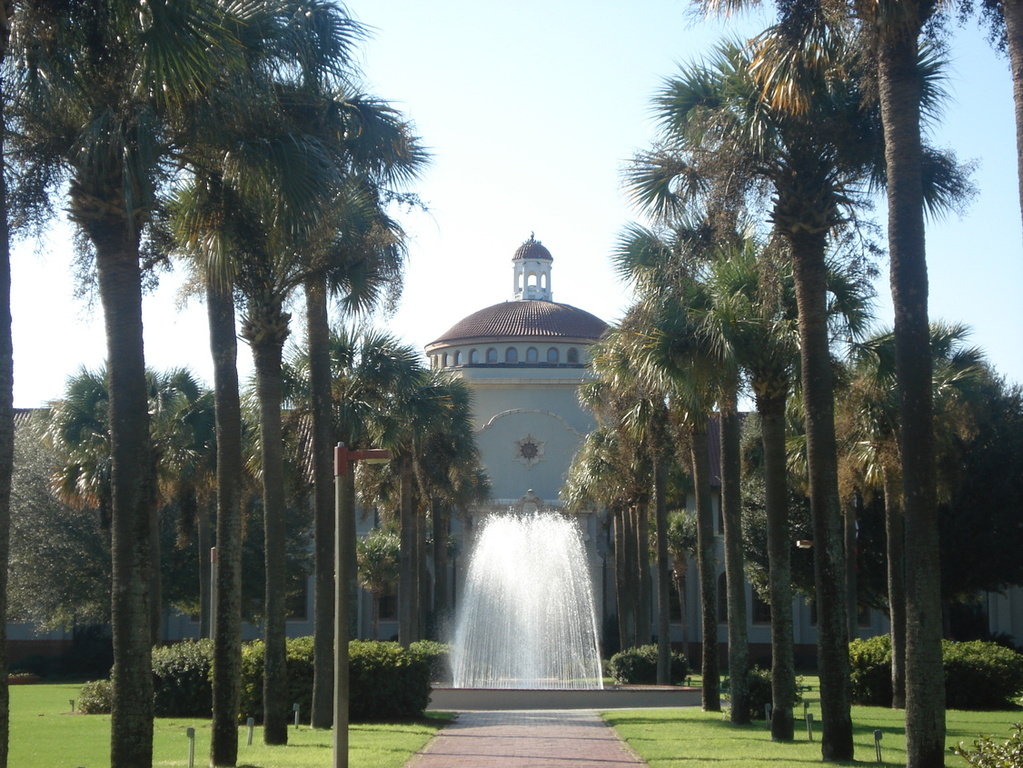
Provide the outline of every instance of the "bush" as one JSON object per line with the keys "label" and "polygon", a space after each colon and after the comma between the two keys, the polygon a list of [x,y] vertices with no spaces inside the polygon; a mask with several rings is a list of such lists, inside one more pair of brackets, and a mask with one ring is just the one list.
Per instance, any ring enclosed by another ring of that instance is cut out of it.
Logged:
{"label": "bush", "polygon": [[354,721],[387,720],[405,720],[421,716],[429,701],[430,689],[430,664],[425,657],[404,649],[398,643],[371,641],[351,641],[350,646],[350,665],[351,693],[350,718]]}
{"label": "bush", "polygon": [[212,640],[183,640],[171,645],[154,648],[152,652],[152,661],[154,692],[154,715],[160,717],[210,717],[212,712],[212,695],[211,674],[213,647]]}
{"label": "bush", "polygon": [[430,640],[420,640],[410,644],[409,651],[426,660],[430,667],[430,680],[434,682],[450,682],[451,678],[450,657],[450,645]]}
{"label": "bush", "polygon": [[[288,708],[297,703],[300,709],[300,716],[306,720],[311,710],[313,679],[313,637],[288,638],[286,645],[287,685],[286,697]],[[263,660],[265,644],[261,639],[243,644],[242,659],[240,709],[240,718],[253,717],[257,723],[262,722],[263,710]]]}
{"label": "bush", "polygon": [[[388,719],[410,719],[420,716],[428,703],[430,690],[430,663],[424,655],[404,650],[396,643],[369,641],[352,641],[349,646],[350,688],[351,699],[349,716],[352,722]],[[311,636],[287,640],[288,706],[298,702],[303,719],[311,709],[313,673],[313,644]],[[240,718],[252,717],[261,723],[263,712],[263,641],[253,641],[244,645],[242,655],[242,682]]]}
{"label": "bush", "polygon": [[971,709],[975,710],[1012,708],[1016,706],[1016,699],[1023,691],[1023,655],[996,643],[981,641],[959,642],[943,641],[943,661],[946,683],[946,707],[953,709]]}
{"label": "bush", "polygon": [[[944,641],[942,650],[946,692],[946,707],[953,709],[1001,709],[1014,707],[1016,698],[1023,692],[1023,655],[994,642],[977,641],[963,642]],[[890,637],[883,635],[863,640],[853,640],[850,644],[850,671],[853,701],[858,704],[889,706],[892,698]]]}
{"label": "bush", "polygon": [[977,768],[1023,768],[1023,723],[1015,723],[1013,732],[1007,741],[1003,742],[994,741],[989,737],[982,738],[974,741],[974,749],[967,750],[962,742],[957,746],[953,748],[953,752],[964,759],[968,765]]}
{"label": "bush", "polygon": [[849,643],[851,694],[853,702],[857,704],[890,707],[893,693],[891,675],[891,643],[889,635],[880,635],[865,639],[854,639]]}
{"label": "bush", "polygon": [[78,709],[82,714],[110,714],[112,709],[112,683],[108,680],[97,680],[83,684],[79,694]]}
{"label": "bush", "polygon": [[[658,651],[655,643],[621,651],[613,655],[607,665],[607,673],[617,684],[655,684],[657,680],[657,659]],[[670,677],[671,684],[681,684],[689,672],[689,665],[685,656],[678,652],[672,651]]]}

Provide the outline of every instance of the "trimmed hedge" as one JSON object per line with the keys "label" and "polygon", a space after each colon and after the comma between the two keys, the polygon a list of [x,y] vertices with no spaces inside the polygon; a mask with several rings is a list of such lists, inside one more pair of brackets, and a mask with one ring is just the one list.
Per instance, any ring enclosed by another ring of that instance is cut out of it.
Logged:
{"label": "trimmed hedge", "polygon": [[[349,645],[350,690],[351,696],[349,715],[352,722],[392,719],[405,720],[420,717],[430,700],[430,662],[427,656],[405,649],[395,642],[351,641]],[[298,703],[304,720],[311,709],[313,670],[313,645],[311,636],[287,640],[288,704]],[[242,719],[250,716],[261,723],[263,711],[263,677],[262,662],[264,645],[262,641],[254,641],[243,645],[240,715]]]}
{"label": "trimmed hedge", "polygon": [[854,639],[849,643],[851,694],[853,702],[857,704],[890,707],[893,694],[891,675],[891,641],[889,635],[879,635],[870,638],[862,639]]}
{"label": "trimmed hedge", "polygon": [[420,640],[411,643],[408,650],[424,659],[430,664],[430,680],[434,682],[450,682],[452,677],[450,665],[450,645],[430,640]]}
{"label": "trimmed hedge", "polygon": [[[607,665],[606,673],[618,684],[657,684],[657,661],[658,649],[655,643],[621,651],[613,655]],[[678,652],[672,650],[670,676],[671,684],[681,684],[690,670],[686,657]]]}
{"label": "trimmed hedge", "polygon": [[[773,703],[773,697],[771,671],[754,665],[747,673],[747,714],[751,720],[764,720],[766,706]],[[795,691],[793,700],[789,706],[793,708],[802,700],[802,696],[797,687]]]}
{"label": "trimmed hedge", "polygon": [[[983,710],[1012,708],[1018,705],[1018,699],[1023,692],[1023,655],[996,643],[981,641],[960,642],[944,641],[942,649],[946,694],[946,706],[951,709]],[[850,663],[853,701],[858,704],[890,706],[892,694],[890,671],[891,657],[890,637],[883,635],[863,640],[853,640],[850,644]]]}
{"label": "trimmed hedge", "polygon": [[212,715],[212,689],[211,678],[213,643],[208,639],[196,640],[184,640],[171,645],[154,648],[152,652],[152,660],[154,691],[154,714],[158,717],[200,717],[207,718]]}
{"label": "trimmed hedge", "polygon": [[996,643],[980,641],[960,642],[943,641],[943,661],[946,683],[946,707],[953,709],[971,709],[975,710],[1012,708],[1018,705],[1018,699],[1023,692],[1023,655]]}

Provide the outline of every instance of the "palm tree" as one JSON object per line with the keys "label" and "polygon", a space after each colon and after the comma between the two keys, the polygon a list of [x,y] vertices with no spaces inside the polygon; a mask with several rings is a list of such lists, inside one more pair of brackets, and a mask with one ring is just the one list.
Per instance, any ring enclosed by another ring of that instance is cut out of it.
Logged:
{"label": "palm tree", "polygon": [[[906,622],[905,534],[899,484],[900,463],[898,394],[895,370],[895,336],[890,330],[882,330],[852,347],[852,368],[849,396],[844,400],[854,432],[850,437],[854,461],[867,489],[882,491],[885,501],[885,522],[888,576],[888,598],[892,652],[892,707],[905,707]],[[955,409],[954,405],[984,372],[982,356],[978,349],[964,346],[968,330],[965,326],[935,323],[931,325],[930,346],[934,372],[932,389],[938,410],[947,417],[935,422],[935,442],[946,446],[957,427],[957,420],[949,417]]]}
{"label": "palm tree", "polygon": [[[11,297],[10,236],[7,201],[8,196],[6,178],[0,180],[0,573],[8,573],[10,537],[10,506],[14,445],[13,378],[13,346],[11,326]],[[6,630],[8,597],[7,578],[0,585],[0,768],[7,768],[8,761],[9,725],[9,691],[7,681],[7,635]],[[14,3],[4,3],[0,14],[0,68],[5,67]],[[4,140],[7,132],[6,96],[0,99],[0,167],[6,167]]]}
{"label": "palm tree", "polygon": [[157,194],[179,146],[180,129],[195,115],[214,81],[244,61],[234,33],[267,21],[267,3],[222,4],[198,0],[139,8],[122,0],[96,0],[88,3],[23,5],[13,19],[10,50],[20,62],[12,112],[25,179],[40,181],[44,194],[67,180],[70,216],[91,244],[104,314],[110,370],[111,448],[113,466],[112,503],[114,690],[111,760],[113,767],[149,765],[152,751],[152,718],[149,613],[149,451],[141,314],[141,244],[156,211]]}
{"label": "palm tree", "polygon": [[816,55],[833,67],[801,67],[804,79],[792,84],[807,109],[797,112],[772,105],[753,67],[752,52],[730,44],[721,46],[711,64],[688,67],[666,84],[655,104],[663,127],[665,147],[637,159],[630,181],[641,202],[654,213],[672,214],[685,199],[704,193],[703,185],[693,184],[701,172],[729,182],[732,195],[750,196],[757,183],[770,185],[770,219],[791,254],[795,279],[804,396],[806,400],[815,550],[823,720],[822,754],[827,761],[852,758],[852,735],[847,668],[843,549],[837,491],[831,363],[826,310],[826,259],[828,236],[843,221],[842,210],[855,202],[875,163],[876,124],[863,109],[856,76],[831,77],[842,61],[842,44],[836,37],[814,38]]}

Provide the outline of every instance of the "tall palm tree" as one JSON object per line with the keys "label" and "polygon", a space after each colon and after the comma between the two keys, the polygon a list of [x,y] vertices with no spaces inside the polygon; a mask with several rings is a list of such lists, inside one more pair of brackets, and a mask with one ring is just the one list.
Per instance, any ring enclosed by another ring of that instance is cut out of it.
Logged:
{"label": "tall palm tree", "polygon": [[[894,334],[889,330],[882,330],[853,346],[851,380],[845,406],[849,410],[854,432],[851,439],[855,462],[866,486],[884,493],[889,615],[892,650],[892,707],[905,707],[906,622],[905,534],[899,477],[901,467],[899,437],[900,432]],[[965,326],[934,323],[931,327],[929,347],[934,371],[932,389],[938,411],[947,416],[934,424],[936,444],[947,445],[958,426],[958,420],[950,417],[955,409],[955,404],[984,373],[983,358],[979,350],[964,345],[968,330]]]}
{"label": "tall palm tree", "polygon": [[173,138],[177,129],[188,122],[216,79],[245,60],[234,33],[251,21],[264,21],[268,5],[263,3],[222,4],[209,0],[148,4],[143,10],[124,0],[93,0],[87,3],[22,5],[13,20],[10,52],[23,65],[11,70],[18,74],[12,111],[25,178],[41,181],[48,192],[66,180],[71,218],[86,236],[95,262],[110,364],[112,487],[114,689],[111,762],[114,767],[149,765],[152,751],[152,718],[149,613],[149,456],[141,313],[141,245],[156,208],[157,193],[180,146]]}
{"label": "tall palm tree", "polygon": [[[721,45],[710,64],[686,67],[664,87],[655,104],[663,129],[664,147],[637,159],[629,179],[641,203],[654,213],[673,214],[684,201],[705,192],[699,173],[731,183],[731,195],[750,197],[766,183],[769,190],[768,215],[778,235],[786,242],[793,262],[808,435],[817,581],[819,649],[824,727],[822,754],[827,761],[852,758],[852,734],[847,667],[843,549],[837,491],[831,363],[826,312],[826,257],[829,235],[843,220],[843,211],[854,203],[876,164],[877,124],[864,109],[857,77],[833,77],[836,67],[845,66],[841,41],[835,37],[813,38],[815,54],[831,66],[801,66],[802,80],[792,83],[806,108],[802,113],[773,105],[753,66],[753,52],[732,44]],[[798,49],[791,58],[800,63]]]}
{"label": "tall palm tree", "polygon": [[[10,236],[8,213],[6,177],[0,180],[0,574],[8,572],[10,536],[10,504],[14,447],[13,371],[13,346],[11,326],[11,297]],[[8,596],[6,577],[0,585],[0,768],[7,768],[8,759],[9,709],[9,693],[7,681],[7,635],[6,631]],[[14,2],[8,1],[0,5],[0,68],[4,68],[7,55]],[[4,137],[7,133],[6,96],[0,99],[0,167],[6,167]]]}

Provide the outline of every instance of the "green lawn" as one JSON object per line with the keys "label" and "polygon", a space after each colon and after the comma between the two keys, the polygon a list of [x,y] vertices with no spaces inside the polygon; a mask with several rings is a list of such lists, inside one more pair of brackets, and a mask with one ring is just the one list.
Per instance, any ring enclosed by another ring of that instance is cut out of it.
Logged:
{"label": "green lawn", "polygon": [[[814,742],[809,741],[801,704],[797,709],[796,740],[788,744],[772,742],[767,725],[763,720],[747,727],[732,726],[721,713],[708,713],[695,708],[613,711],[602,713],[605,720],[615,727],[620,736],[653,768],[678,768],[712,764],[716,768],[758,768],[820,764],[820,711],[816,678],[807,678],[813,689],[807,696],[810,711],[814,716]],[[874,729],[882,730],[881,748],[883,764],[887,766],[906,766],[904,712],[882,708],[855,706],[852,711],[855,747],[856,764],[876,764]],[[947,712],[947,744],[951,747],[964,741],[969,746],[979,736],[1008,737],[1013,723],[1023,720],[1023,711],[970,712],[951,710]],[[966,762],[950,753],[946,765],[963,767]]]}
{"label": "green lawn", "polygon": [[[80,685],[38,684],[11,686],[11,728],[9,765],[19,768],[48,768],[61,767],[106,768],[109,764],[109,716],[71,714],[69,699],[77,699]],[[354,768],[399,768],[445,723],[441,718],[430,722],[407,724],[356,724],[351,729],[350,765]],[[250,768],[325,768],[331,764],[332,733],[328,731],[314,731],[306,727],[290,731],[288,746],[267,748],[261,744],[261,733],[257,727],[252,747],[246,745],[245,727],[239,729],[239,766]],[[195,766],[208,766],[209,744],[209,720],[160,719],[155,722],[153,767],[188,766],[187,726],[196,728]]]}

